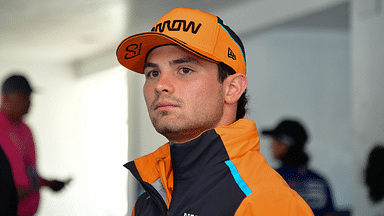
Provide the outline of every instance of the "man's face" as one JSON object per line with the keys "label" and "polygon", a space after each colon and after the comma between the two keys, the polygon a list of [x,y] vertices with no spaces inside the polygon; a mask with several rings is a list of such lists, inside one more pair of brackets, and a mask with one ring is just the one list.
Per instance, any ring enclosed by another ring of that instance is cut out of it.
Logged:
{"label": "man's face", "polygon": [[219,126],[223,116],[224,99],[223,90],[223,86],[218,81],[218,65],[203,59],[175,45],[168,45],[156,48],[149,54],[144,68],[144,72],[146,79],[143,89],[146,103],[152,123],[158,132],[168,138],[169,141],[177,143],[185,142],[195,138],[205,131]]}
{"label": "man's face", "polygon": [[271,147],[273,155],[274,158],[279,160],[280,159],[283,157],[288,150],[289,148],[289,146],[281,141],[277,138],[274,137],[271,144]]}
{"label": "man's face", "polygon": [[22,117],[24,115],[28,113],[30,106],[31,103],[30,94],[18,92],[10,92],[5,94],[7,94],[9,109],[8,107],[9,110],[13,115]]}

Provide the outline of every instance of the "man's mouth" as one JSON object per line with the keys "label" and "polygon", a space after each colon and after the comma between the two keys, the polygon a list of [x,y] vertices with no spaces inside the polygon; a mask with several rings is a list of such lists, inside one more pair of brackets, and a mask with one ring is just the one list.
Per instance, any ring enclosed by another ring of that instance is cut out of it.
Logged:
{"label": "man's mouth", "polygon": [[176,104],[171,102],[163,101],[161,102],[159,102],[155,105],[154,110],[163,110],[175,108],[180,106]]}

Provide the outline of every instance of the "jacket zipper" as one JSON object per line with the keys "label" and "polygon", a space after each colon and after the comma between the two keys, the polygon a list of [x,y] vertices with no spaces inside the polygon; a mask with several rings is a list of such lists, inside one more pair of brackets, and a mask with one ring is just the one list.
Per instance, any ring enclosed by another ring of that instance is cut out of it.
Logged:
{"label": "jacket zipper", "polygon": [[149,195],[154,199],[156,204],[159,208],[163,216],[165,216],[169,215],[169,211],[167,208],[166,204],[163,199],[159,193],[153,186],[148,183],[143,181],[139,181],[140,183]]}
{"label": "jacket zipper", "polygon": [[132,174],[139,182],[142,186],[149,194],[154,200],[156,204],[159,208],[163,216],[167,216],[169,213],[166,204],[161,196],[157,190],[150,184],[142,180],[142,179],[135,165],[134,161],[132,161],[124,165],[126,168],[130,170]]}

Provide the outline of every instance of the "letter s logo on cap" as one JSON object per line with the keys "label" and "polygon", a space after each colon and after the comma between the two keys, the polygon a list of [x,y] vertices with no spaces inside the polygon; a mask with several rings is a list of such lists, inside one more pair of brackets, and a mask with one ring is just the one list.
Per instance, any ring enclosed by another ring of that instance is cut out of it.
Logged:
{"label": "letter s logo on cap", "polygon": [[142,43],[138,44],[131,44],[126,47],[127,54],[125,55],[125,59],[130,59],[136,56],[140,55],[140,54]]}

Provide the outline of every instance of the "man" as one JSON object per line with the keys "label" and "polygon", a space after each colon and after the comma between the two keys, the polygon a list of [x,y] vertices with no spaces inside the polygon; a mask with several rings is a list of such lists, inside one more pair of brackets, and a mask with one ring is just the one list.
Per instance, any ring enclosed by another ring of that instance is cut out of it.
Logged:
{"label": "man", "polygon": [[336,215],[329,185],[326,180],[317,173],[307,167],[309,159],[309,156],[305,153],[304,149],[308,139],[307,132],[300,122],[295,120],[286,119],[282,121],[273,129],[262,130],[262,134],[270,137],[273,139],[271,145],[273,156],[276,159],[282,162],[282,166],[276,170],[285,180],[289,186],[301,195],[311,208],[316,216],[331,215]]}
{"label": "man", "polygon": [[190,216],[223,215],[312,215],[311,210],[298,194],[289,188],[283,179],[269,166],[264,158],[259,152],[259,139],[255,123],[248,119],[244,119],[246,99],[245,94],[247,83],[244,47],[238,36],[216,16],[195,9],[176,8],[165,15],[155,24],[151,31],[133,35],[125,39],[117,48],[117,58],[122,65],[145,76],[144,95],[151,121],[158,132],[170,141],[154,152],[130,162],[125,165],[146,190],[138,199],[132,215],[186,215]]}
{"label": "man", "polygon": [[23,116],[28,113],[30,106],[30,98],[33,91],[26,78],[20,75],[12,75],[3,82],[2,89],[0,112],[0,144],[8,158],[9,162],[11,166],[18,197],[18,215],[34,215],[38,209],[39,199],[39,188],[45,185],[54,191],[58,191],[63,188],[65,183],[57,180],[47,180],[39,176],[36,167],[35,147],[32,134],[28,126],[22,120]]}

